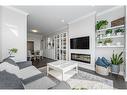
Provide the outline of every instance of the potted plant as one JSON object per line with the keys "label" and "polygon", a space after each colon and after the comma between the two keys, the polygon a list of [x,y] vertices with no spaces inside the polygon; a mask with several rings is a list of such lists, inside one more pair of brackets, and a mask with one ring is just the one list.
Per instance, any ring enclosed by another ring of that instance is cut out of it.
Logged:
{"label": "potted plant", "polygon": [[104,44],[108,46],[110,46],[112,42],[112,39],[111,38],[107,38],[106,40],[105,38]]}
{"label": "potted plant", "polygon": [[120,71],[120,64],[124,63],[123,62],[123,57],[122,56],[123,52],[122,52],[119,54],[114,54],[114,50],[112,56],[111,60],[112,66],[112,72],[118,74]]}
{"label": "potted plant", "polygon": [[106,25],[108,25],[108,21],[106,20],[100,20],[102,21],[97,21],[96,28],[97,30],[106,28]]}
{"label": "potted plant", "polygon": [[126,32],[124,31],[126,30],[122,29],[118,28],[120,29],[115,30],[115,34],[120,35],[122,34],[120,33]]}
{"label": "potted plant", "polygon": [[102,43],[102,41],[98,41],[99,46],[102,46],[103,41]]}
{"label": "potted plant", "polygon": [[18,49],[14,48],[10,49],[9,50],[9,57],[14,57],[14,54],[17,53]]}
{"label": "potted plant", "polygon": [[108,29],[107,31],[106,29],[106,34],[107,36],[111,36],[112,32],[112,29]]}

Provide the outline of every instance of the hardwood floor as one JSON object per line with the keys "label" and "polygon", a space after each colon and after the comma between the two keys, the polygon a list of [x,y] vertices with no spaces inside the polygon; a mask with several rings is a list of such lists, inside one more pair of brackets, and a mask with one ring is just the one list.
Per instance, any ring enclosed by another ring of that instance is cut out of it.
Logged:
{"label": "hardwood floor", "polygon": [[32,65],[36,67],[37,68],[43,67],[48,65],[47,64],[47,63],[55,61],[55,60],[47,58],[44,58],[40,60],[34,60],[36,61],[32,60]]}
{"label": "hardwood floor", "polygon": [[[109,74],[109,76],[103,76],[98,74],[94,71],[79,67],[79,70],[83,70],[82,71],[90,73],[95,75],[100,76],[104,78],[106,78],[112,80],[113,80],[113,84],[114,88],[121,89],[127,89],[127,82],[125,82],[123,76],[113,74]],[[47,65],[47,63],[55,61],[55,60],[47,58],[45,58],[43,59],[39,61],[40,60],[32,61],[32,63],[36,68],[40,68]]]}

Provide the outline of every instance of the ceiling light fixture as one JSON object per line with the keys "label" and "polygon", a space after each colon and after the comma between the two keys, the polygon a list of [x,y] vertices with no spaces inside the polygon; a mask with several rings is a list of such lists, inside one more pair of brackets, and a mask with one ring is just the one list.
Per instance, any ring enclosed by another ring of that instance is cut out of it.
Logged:
{"label": "ceiling light fixture", "polygon": [[63,19],[60,21],[64,23],[65,22]]}
{"label": "ceiling light fixture", "polygon": [[39,31],[35,30],[32,30],[32,32],[36,32],[35,33]]}

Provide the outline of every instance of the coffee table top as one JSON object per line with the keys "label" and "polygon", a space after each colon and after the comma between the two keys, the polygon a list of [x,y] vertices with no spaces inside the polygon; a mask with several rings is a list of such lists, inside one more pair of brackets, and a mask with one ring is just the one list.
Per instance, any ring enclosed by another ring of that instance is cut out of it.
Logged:
{"label": "coffee table top", "polygon": [[46,64],[49,66],[52,66],[60,69],[64,69],[69,67],[72,66],[79,65],[74,61],[69,61],[63,60],[60,60]]}

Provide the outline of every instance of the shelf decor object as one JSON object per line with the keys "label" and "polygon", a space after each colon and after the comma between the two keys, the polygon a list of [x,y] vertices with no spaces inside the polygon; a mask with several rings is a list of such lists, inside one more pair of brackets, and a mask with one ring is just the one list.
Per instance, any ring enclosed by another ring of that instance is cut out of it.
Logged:
{"label": "shelf decor object", "polygon": [[115,30],[115,34],[118,35],[122,35],[123,32],[124,34],[125,30],[123,29],[119,28]]}
{"label": "shelf decor object", "polygon": [[[124,48],[124,44],[123,46],[124,41],[123,43],[124,39],[125,25],[121,25],[119,26],[109,27],[104,29],[96,30],[96,47],[103,48],[107,48],[105,47],[110,48]],[[101,41],[103,42],[100,42]]]}
{"label": "shelf decor object", "polygon": [[96,28],[97,30],[106,28],[106,26],[108,23],[108,21],[106,20],[100,20],[102,21],[97,21]]}
{"label": "shelf decor object", "polygon": [[106,34],[108,37],[112,35],[112,29],[108,29],[107,31],[106,29]]}
{"label": "shelf decor object", "polygon": [[101,46],[103,45],[103,43],[100,39],[100,41],[98,41],[98,45]]}
{"label": "shelf decor object", "polygon": [[124,63],[123,62],[123,57],[122,56],[123,52],[122,52],[119,54],[115,54],[113,50],[112,59],[111,57],[112,68],[112,72],[116,74],[118,74],[120,71],[120,64]]}
{"label": "shelf decor object", "polygon": [[115,20],[111,21],[111,27],[123,25],[125,24],[125,17],[120,17],[122,18],[119,18]]}
{"label": "shelf decor object", "polygon": [[112,40],[111,38],[107,38],[106,40],[105,38],[104,45],[111,46]]}

